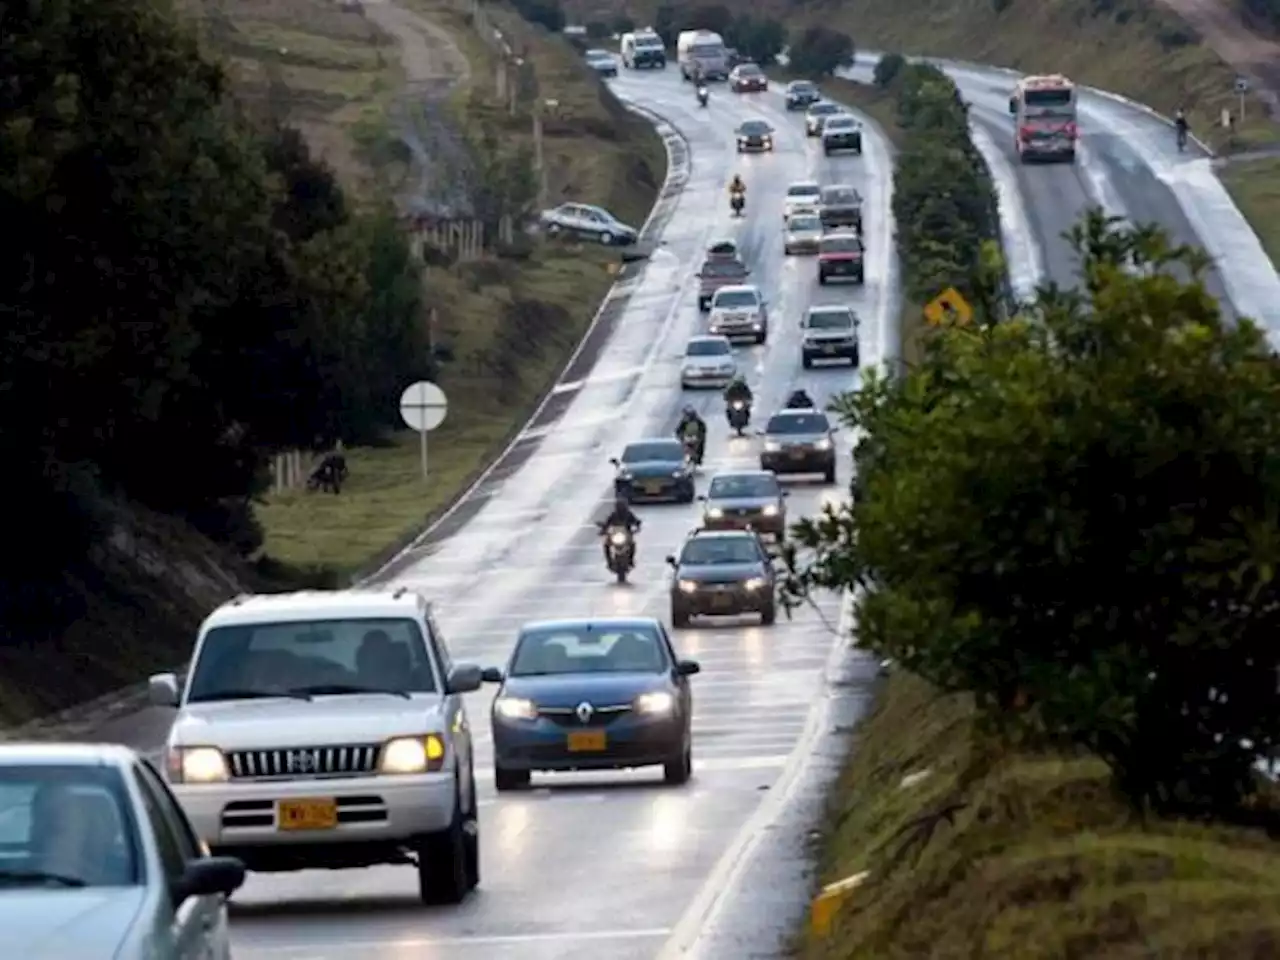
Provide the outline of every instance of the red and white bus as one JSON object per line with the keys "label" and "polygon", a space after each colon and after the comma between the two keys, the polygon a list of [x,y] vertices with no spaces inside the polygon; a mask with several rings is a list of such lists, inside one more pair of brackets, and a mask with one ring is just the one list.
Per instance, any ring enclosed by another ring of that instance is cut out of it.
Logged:
{"label": "red and white bus", "polygon": [[1077,118],[1077,92],[1074,84],[1063,75],[1024,76],[1018,83],[1009,101],[1009,109],[1015,120],[1015,148],[1023,164],[1034,160],[1074,162],[1079,132]]}

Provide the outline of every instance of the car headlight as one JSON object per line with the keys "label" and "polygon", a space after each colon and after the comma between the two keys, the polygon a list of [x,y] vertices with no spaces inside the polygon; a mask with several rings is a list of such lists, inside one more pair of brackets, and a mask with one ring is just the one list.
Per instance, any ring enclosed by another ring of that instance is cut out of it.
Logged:
{"label": "car headlight", "polygon": [[775,505],[770,504],[765,506],[762,512],[765,517],[775,517],[780,513],[779,508]]}
{"label": "car headlight", "polygon": [[229,778],[229,771],[223,752],[218,748],[206,746],[190,746],[188,747],[170,747],[167,757],[167,772],[171,782],[190,784],[209,784],[226,782]]}
{"label": "car headlight", "polygon": [[746,146],[748,141],[744,138],[738,138],[738,146]]}
{"label": "car headlight", "polygon": [[698,588],[697,582],[688,580],[679,580],[678,587],[680,591],[687,594],[696,592]]}
{"label": "car headlight", "polygon": [[725,515],[721,508],[712,507],[707,510],[707,517],[715,519],[721,518]]}
{"label": "car headlight", "polygon": [[614,532],[610,538],[612,544],[619,545],[623,545],[627,543],[628,538],[623,532]]}
{"label": "car headlight", "polygon": [[619,471],[617,475],[618,479],[625,480],[629,480],[633,478],[632,471],[625,469]]}
{"label": "car headlight", "polygon": [[644,694],[636,699],[636,710],[641,713],[653,715],[658,714],[668,714],[673,711],[675,704],[675,698],[671,693],[664,691],[657,691]]}
{"label": "car headlight", "polygon": [[671,473],[672,478],[677,479],[683,479],[686,475],[685,471],[681,470],[676,470]]}
{"label": "car headlight", "polygon": [[773,144],[771,137],[766,137],[763,141],[764,147],[771,149]]}
{"label": "car headlight", "polygon": [[745,582],[744,586],[749,591],[756,591],[766,587],[766,581],[762,578],[751,578]]}
{"label": "car headlight", "polygon": [[831,449],[832,445],[830,439],[821,439],[814,444],[815,450],[824,451]]}
{"label": "car headlight", "polygon": [[445,743],[438,734],[428,734],[420,737],[402,737],[389,740],[383,745],[380,755],[378,769],[379,773],[388,775],[413,774],[438,771],[443,767],[446,753]]}
{"label": "car headlight", "polygon": [[537,708],[533,701],[524,698],[506,697],[500,697],[494,701],[494,712],[503,718],[510,719],[531,720],[537,718]]}
{"label": "car headlight", "polygon": [[766,441],[765,446],[765,450],[768,452],[779,452],[782,448],[781,443],[776,441]]}

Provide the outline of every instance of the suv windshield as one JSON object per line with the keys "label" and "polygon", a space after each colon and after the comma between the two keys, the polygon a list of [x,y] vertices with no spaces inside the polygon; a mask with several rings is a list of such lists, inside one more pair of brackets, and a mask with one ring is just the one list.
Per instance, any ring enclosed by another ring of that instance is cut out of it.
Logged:
{"label": "suv windshield", "polygon": [[94,764],[17,764],[0,766],[0,903],[5,891],[17,888],[64,889],[136,886],[141,883],[139,838],[127,789],[118,768]]}
{"label": "suv windshield", "polygon": [[807,326],[812,329],[847,329],[854,325],[853,316],[848,312],[840,308],[840,310],[825,310],[811,312],[808,317]]}
{"label": "suv windshield", "polygon": [[679,559],[681,565],[744,564],[760,562],[760,552],[753,539],[747,536],[737,537],[701,537],[690,540],[685,544]]}
{"label": "suv windshield", "polygon": [[683,462],[684,454],[682,445],[676,439],[635,443],[628,445],[621,458],[623,462],[630,463],[659,461],[660,462]]}
{"label": "suv windshield", "polygon": [[686,356],[718,356],[731,353],[732,349],[730,344],[724,340],[694,340],[687,345]]}
{"label": "suv windshield", "polygon": [[717,308],[731,308],[735,309],[754,308],[758,306],[758,297],[754,291],[726,291],[722,290],[716,294],[712,305]]}
{"label": "suv windshield", "polygon": [[824,129],[829,132],[841,129],[852,128],[856,126],[854,119],[850,117],[840,116],[832,116],[826,122]]}
{"label": "suv windshield", "polygon": [[438,688],[419,625],[412,619],[353,618],[337,620],[258,623],[218,627],[209,630],[200,645],[197,661],[192,665],[187,698],[188,703],[260,698],[377,692],[432,693]]}
{"label": "suv windshield", "polygon": [[721,476],[713,478],[708,490],[708,499],[758,498],[777,496],[780,491],[776,477],[761,475],[738,475],[734,476]]}
{"label": "suv windshield", "polygon": [[824,236],[820,242],[820,253],[862,253],[862,243],[856,236]]}
{"label": "suv windshield", "polygon": [[771,418],[766,427],[766,434],[820,434],[828,432],[830,425],[826,416],[819,413],[799,413],[801,414],[779,415]]}
{"label": "suv windshield", "polygon": [[828,205],[858,205],[860,196],[850,187],[834,187],[825,189],[821,196],[821,203]]}
{"label": "suv windshield", "polygon": [[745,266],[737,260],[715,259],[705,261],[700,272],[703,278],[729,278],[742,277],[748,275]]}
{"label": "suv windshield", "polygon": [[842,108],[838,105],[830,102],[820,102],[809,107],[809,113],[816,115],[827,115],[841,112]]}
{"label": "suv windshield", "polygon": [[654,628],[638,625],[619,628],[582,626],[576,627],[540,628],[524,632],[518,640],[508,674],[513,677],[584,673],[661,672],[668,666],[661,639]]}
{"label": "suv windshield", "polygon": [[793,216],[789,222],[789,229],[794,232],[819,231],[822,229],[820,220],[817,216],[807,215],[801,216]]}

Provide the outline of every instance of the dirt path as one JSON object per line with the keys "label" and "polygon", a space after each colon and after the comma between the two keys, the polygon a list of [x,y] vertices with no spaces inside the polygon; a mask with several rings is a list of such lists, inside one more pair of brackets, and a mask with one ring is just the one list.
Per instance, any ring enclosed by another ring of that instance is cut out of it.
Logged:
{"label": "dirt path", "polygon": [[1197,30],[1211,49],[1249,80],[1257,96],[1267,104],[1273,118],[1280,122],[1280,44],[1257,35],[1248,29],[1239,13],[1230,6],[1231,0],[1159,0],[1162,4],[1174,11]]}
{"label": "dirt path", "polygon": [[414,12],[387,0],[364,0],[364,9],[367,18],[395,39],[399,48],[401,62],[409,86],[425,88],[424,92],[441,93],[470,81],[471,67],[448,31]]}

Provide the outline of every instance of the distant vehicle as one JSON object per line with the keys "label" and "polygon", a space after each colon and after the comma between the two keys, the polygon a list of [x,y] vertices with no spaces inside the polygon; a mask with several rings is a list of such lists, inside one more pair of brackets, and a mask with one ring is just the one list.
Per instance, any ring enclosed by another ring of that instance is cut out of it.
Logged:
{"label": "distant vehicle", "polygon": [[785,255],[808,254],[817,254],[824,231],[819,216],[815,213],[793,214],[784,225],[784,251]]}
{"label": "distant vehicle", "polygon": [[846,114],[835,114],[826,118],[822,128],[821,137],[824,152],[827,156],[840,151],[851,151],[861,155],[862,151],[862,125],[853,117]]}
{"label": "distant vehicle", "polygon": [[599,206],[576,203],[565,203],[555,208],[543,211],[540,215],[540,223],[549,236],[569,236],[580,239],[593,240],[605,245],[632,245],[638,241],[638,230],[621,222],[610,213]]}
{"label": "distant vehicle", "polygon": [[706,251],[706,258],[727,258],[741,261],[740,251],[737,242],[731,238],[722,238],[709,242]]}
{"label": "distant vehicle", "polygon": [[820,100],[809,105],[806,110],[805,119],[806,134],[810,137],[819,137],[825,121],[829,116],[846,113],[843,107],[830,101]]}
{"label": "distant vehicle", "polygon": [[3,826],[0,841],[0,904],[4,904],[4,944],[10,958],[112,957],[121,960],[230,960],[226,898],[244,883],[245,866],[233,857],[211,857],[170,790],[151,765],[126,747],[106,744],[39,743],[0,745],[0,792],[3,796]]}
{"label": "distant vehicle", "polygon": [[818,279],[820,284],[825,284],[834,279],[848,279],[857,284],[865,284],[864,246],[860,237],[857,233],[847,231],[827,232],[819,241],[818,256]]}
{"label": "distant vehicle", "polygon": [[820,201],[821,189],[820,184],[814,181],[793,182],[788,186],[784,201],[783,218],[787,219],[798,210],[817,212],[817,207]]}
{"label": "distant vehicle", "polygon": [[709,333],[730,338],[752,338],[756,344],[766,343],[768,334],[768,305],[757,286],[746,284],[721,287],[712,298],[708,326]]}
{"label": "distant vehicle", "polygon": [[692,772],[692,696],[688,678],[701,672],[697,661],[679,659],[662,624],[653,618],[602,618],[528,623],[522,628],[505,671],[486,670],[486,678],[500,685],[492,706],[495,788],[501,792],[528,787],[533,770],[577,771],[662,766],[667,784],[686,784]]}
{"label": "distant vehicle", "polygon": [[739,126],[736,132],[738,153],[757,152],[771,152],[773,148],[773,128],[764,120],[755,119],[745,121]]}
{"label": "distant vehicle", "polygon": [[1062,75],[1025,76],[1019,80],[1009,101],[1009,110],[1015,119],[1015,148],[1022,163],[1038,160],[1074,162],[1079,134],[1077,112],[1077,95],[1074,83]]}
{"label": "distant vehicle", "polygon": [[771,536],[780,541],[785,539],[787,517],[785,499],[788,493],[782,489],[775,475],[764,471],[737,471],[730,473],[716,474],[711,480],[703,500],[703,529],[751,529],[759,534]]}
{"label": "distant vehicle", "polygon": [[817,86],[809,80],[795,80],[788,84],[785,91],[785,103],[787,111],[796,111],[803,110],[821,99],[821,94]]}
{"label": "distant vehicle", "polygon": [[856,368],[860,361],[858,318],[854,310],[849,306],[831,304],[810,307],[801,322],[802,342],[802,366],[807,370],[818,360],[848,359]]}
{"label": "distant vehicle", "polygon": [[679,553],[666,558],[674,573],[671,589],[671,619],[674,627],[686,627],[694,616],[738,616],[755,613],[760,615],[762,625],[769,626],[776,622],[776,577],[771,558],[757,533],[745,530],[719,531],[697,530],[686,539]]}
{"label": "distant vehicle", "polygon": [[609,51],[601,49],[589,49],[584,53],[584,58],[589,67],[602,77],[612,78],[618,76],[618,62],[614,55]]}
{"label": "distant vehicle", "polygon": [[721,35],[709,30],[689,30],[679,33],[677,40],[677,53],[682,78],[689,81],[700,79],[707,81],[726,80],[729,73],[728,51]]}
{"label": "distant vehicle", "polygon": [[695,482],[692,468],[686,461],[684,448],[680,441],[673,437],[647,439],[627,444],[620,456],[609,461],[616,467],[615,490],[625,493],[632,502],[663,502],[692,503],[695,498]]}
{"label": "distant vehicle", "polygon": [[819,214],[824,230],[833,230],[844,227],[851,228],[858,233],[862,233],[862,197],[854,187],[846,184],[835,184],[824,187],[821,192],[819,202]]}
{"label": "distant vehicle", "polygon": [[459,904],[479,882],[479,825],[471,733],[463,695],[482,686],[480,666],[452,661],[431,605],[413,590],[400,589],[312,591],[236,597],[217,608],[204,620],[183,682],[170,672],[151,677],[150,694],[154,705],[178,707],[165,747],[167,778],[197,832],[216,852],[235,856],[256,872],[287,872],[308,869],[361,869],[384,863],[414,867],[419,898],[426,904]]}
{"label": "distant vehicle", "polygon": [[621,39],[620,52],[624,66],[630,69],[663,69],[666,65],[666,49],[660,36],[651,30],[640,30],[629,33],[624,33]]}
{"label": "distant vehicle", "polygon": [[785,410],[777,413],[768,421],[764,431],[764,445],[761,455],[761,469],[771,471],[778,475],[821,473],[826,483],[834,483],[836,476],[836,459],[834,445],[835,431],[826,414],[813,410]]}
{"label": "distant vehicle", "polygon": [[682,364],[681,380],[683,388],[708,387],[726,387],[738,372],[731,342],[725,336],[696,336],[688,341]]}
{"label": "distant vehicle", "polygon": [[759,65],[751,62],[745,62],[734,67],[729,76],[729,84],[732,91],[736,93],[764,91],[768,89],[768,78]]}
{"label": "distant vehicle", "polygon": [[716,292],[723,287],[742,284],[750,274],[750,270],[736,258],[716,257],[706,259],[697,275],[699,281],[698,300],[699,309],[703,311],[709,310],[711,302]]}

